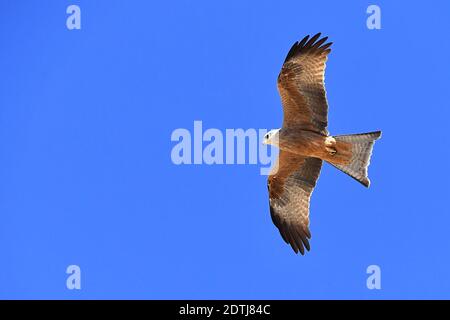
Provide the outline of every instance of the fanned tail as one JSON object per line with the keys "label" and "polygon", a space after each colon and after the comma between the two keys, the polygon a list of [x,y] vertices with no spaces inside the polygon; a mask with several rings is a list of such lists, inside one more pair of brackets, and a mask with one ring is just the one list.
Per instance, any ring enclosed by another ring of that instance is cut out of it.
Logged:
{"label": "fanned tail", "polygon": [[365,186],[369,188],[370,182],[368,175],[368,167],[370,163],[374,142],[381,137],[381,131],[377,131],[373,132],[347,135],[332,136],[336,141],[337,151],[339,154],[340,144],[346,145],[347,150],[350,146],[351,155],[349,156],[349,160],[347,164],[340,164],[329,162],[334,166],[358,181]]}

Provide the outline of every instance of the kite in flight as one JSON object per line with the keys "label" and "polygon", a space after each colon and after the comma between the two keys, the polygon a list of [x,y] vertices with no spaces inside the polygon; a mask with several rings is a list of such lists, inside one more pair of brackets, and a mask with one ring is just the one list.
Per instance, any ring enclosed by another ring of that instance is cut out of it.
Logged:
{"label": "kite in flight", "polygon": [[320,173],[322,162],[326,161],[367,187],[370,183],[367,172],[374,143],[381,135],[381,131],[357,134],[330,136],[327,130],[327,118],[328,108],[324,80],[325,63],[330,52],[331,41],[327,43],[327,36],[318,40],[321,34],[319,33],[311,38],[307,36],[294,44],[288,53],[278,77],[277,84],[283,107],[284,118],[282,128],[269,131],[264,138],[264,143],[276,146],[280,149],[278,161],[272,170],[268,178],[269,201],[271,217],[285,242],[290,244],[295,253],[300,252],[303,256],[305,249],[310,251],[309,209],[310,197]]}

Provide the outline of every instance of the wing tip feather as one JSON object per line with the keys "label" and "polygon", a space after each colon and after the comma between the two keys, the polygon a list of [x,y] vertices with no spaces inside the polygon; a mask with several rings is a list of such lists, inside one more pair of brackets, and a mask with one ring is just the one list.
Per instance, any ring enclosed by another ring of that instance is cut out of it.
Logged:
{"label": "wing tip feather", "polygon": [[302,53],[306,53],[307,52],[320,55],[323,54],[328,55],[331,51],[330,47],[334,42],[325,42],[328,40],[328,36],[320,38],[322,34],[321,31],[313,36],[307,35],[300,41],[296,41],[292,46],[287,55],[284,61],[285,62],[289,61],[292,58]]}

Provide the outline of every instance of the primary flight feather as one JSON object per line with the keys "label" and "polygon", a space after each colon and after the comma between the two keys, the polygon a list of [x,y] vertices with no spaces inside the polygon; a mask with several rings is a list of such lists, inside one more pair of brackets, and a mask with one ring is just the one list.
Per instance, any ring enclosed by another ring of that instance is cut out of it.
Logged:
{"label": "primary flight feather", "polygon": [[327,37],[321,38],[319,33],[311,37],[307,36],[294,44],[288,53],[278,77],[277,85],[282,102],[284,115],[282,128],[269,131],[264,138],[264,143],[274,145],[280,148],[279,158],[268,178],[269,201],[271,217],[285,242],[289,244],[296,253],[305,254],[305,249],[310,251],[309,209],[310,197],[320,173],[323,159],[349,175],[368,188],[370,183],[367,172],[374,142],[381,136],[381,131],[358,134],[335,136],[330,136],[327,129],[328,121],[328,107],[324,82],[325,63],[330,52],[331,42],[327,42]]}

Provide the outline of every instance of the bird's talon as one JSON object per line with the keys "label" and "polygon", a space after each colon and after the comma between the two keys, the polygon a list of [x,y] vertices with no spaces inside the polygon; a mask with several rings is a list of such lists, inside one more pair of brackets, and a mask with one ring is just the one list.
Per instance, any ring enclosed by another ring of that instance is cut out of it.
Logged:
{"label": "bird's talon", "polygon": [[334,148],[326,147],[327,152],[331,155],[334,156],[337,152]]}

